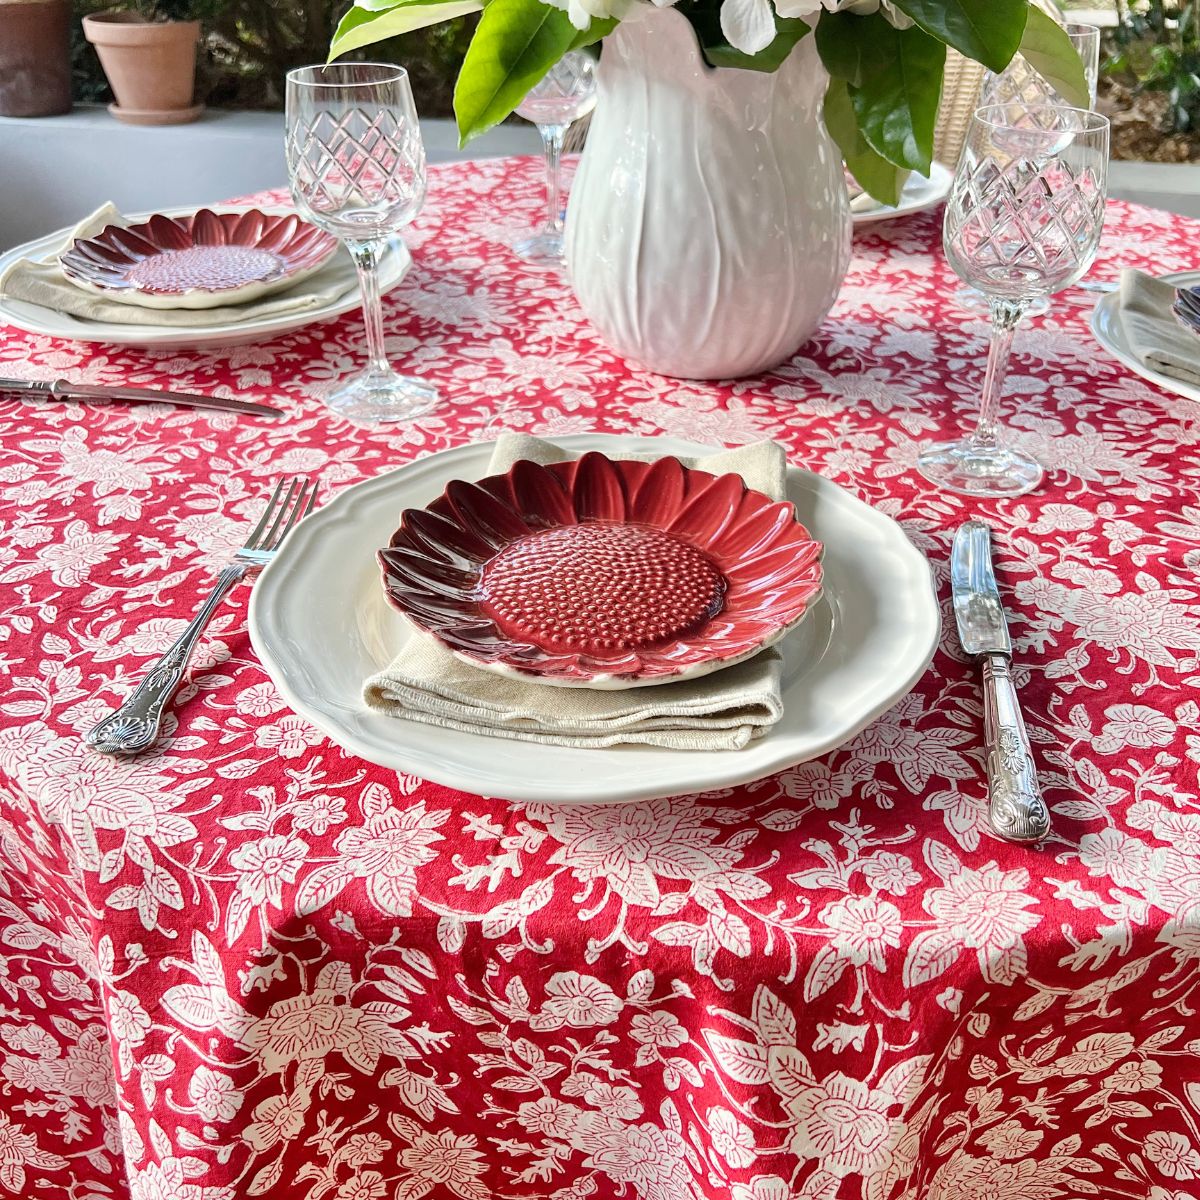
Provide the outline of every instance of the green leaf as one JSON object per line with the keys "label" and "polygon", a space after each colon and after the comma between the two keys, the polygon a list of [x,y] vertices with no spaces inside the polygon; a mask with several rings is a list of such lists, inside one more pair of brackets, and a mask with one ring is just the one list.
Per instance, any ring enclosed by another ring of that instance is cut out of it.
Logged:
{"label": "green leaf", "polygon": [[844,80],[833,78],[830,82],[824,101],[824,118],[827,129],[839,148],[851,172],[860,185],[877,201],[891,205],[898,203],[901,189],[908,174],[876,153],[863,138],[849,97],[847,85]]}
{"label": "green leaf", "polygon": [[357,6],[351,8],[342,18],[332,39],[329,55],[329,62],[349,52],[405,33],[460,16],[479,11],[483,6],[482,0],[401,0],[387,9],[368,9]]}
{"label": "green leaf", "polygon": [[861,17],[849,12],[833,12],[825,11],[821,15],[815,34],[816,45],[824,66],[831,76],[854,85],[861,85],[864,76],[863,57],[863,46],[859,38]]}
{"label": "green leaf", "polygon": [[564,12],[534,0],[489,0],[470,44],[456,84],[454,102],[461,147],[508,116],[548,71],[575,43],[579,33]]}
{"label": "green leaf", "polygon": [[925,31],[995,72],[1002,71],[1018,48],[1025,25],[1027,12],[1031,7],[1026,0],[894,0],[897,8],[910,17]]}
{"label": "green leaf", "polygon": [[775,21],[777,32],[775,37],[764,49],[753,55],[749,55],[737,50],[722,40],[703,47],[704,56],[712,66],[774,72],[785,60],[798,42],[809,30],[809,26],[800,18],[781,18],[776,16]]}
{"label": "green leaf", "polygon": [[1069,104],[1086,109],[1090,107],[1091,101],[1082,63],[1065,30],[1047,14],[1031,4],[1019,50],[1022,56],[1054,89]]}
{"label": "green leaf", "polygon": [[902,30],[894,28],[879,12],[859,19],[858,37],[862,51],[861,85],[847,84],[858,127],[873,151],[896,165],[928,174],[931,166],[935,125],[939,105],[946,50],[945,44],[915,26]]}

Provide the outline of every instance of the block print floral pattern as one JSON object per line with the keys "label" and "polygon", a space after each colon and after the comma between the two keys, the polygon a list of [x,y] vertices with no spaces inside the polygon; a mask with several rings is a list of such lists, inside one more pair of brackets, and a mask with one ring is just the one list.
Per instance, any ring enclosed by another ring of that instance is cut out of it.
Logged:
{"label": "block print floral pattern", "polygon": [[[174,637],[275,475],[309,471],[331,493],[413,457],[511,428],[553,435],[597,428],[735,444],[766,436],[894,518],[929,556],[942,592],[952,529],[979,508],[930,491],[911,469],[920,442],[961,427],[975,406],[986,329],[951,306],[935,213],[861,235],[843,298],[807,356],[764,378],[714,386],[655,378],[616,358],[592,335],[559,277],[519,269],[505,245],[540,205],[536,162],[436,167],[429,207],[414,232],[415,270],[388,302],[389,344],[398,361],[438,382],[446,403],[411,428],[365,432],[329,419],[317,400],[360,360],[358,321],[323,323],[268,344],[191,354],[80,346],[9,331],[0,347],[4,374],[176,387],[276,399],[290,414],[277,424],[178,409],[0,406],[0,1194],[82,1200],[232,1200],[275,1193],[300,1200],[1079,1200],[1200,1199],[1200,768],[1199,409],[1128,376],[1087,340],[1084,308],[1068,295],[1017,341],[1010,399],[1017,439],[1051,465],[1049,485],[1035,496],[990,506],[1019,649],[1018,675],[1056,827],[1037,851],[997,843],[983,825],[979,694],[972,669],[949,638],[913,694],[835,753],[744,788],[620,807],[515,806],[452,791],[349,758],[285,706],[246,641],[244,589],[220,610],[156,752],[128,763],[91,756],[78,739]],[[1196,229],[1179,218],[1114,204],[1099,276],[1119,262],[1166,270],[1190,263]]]}

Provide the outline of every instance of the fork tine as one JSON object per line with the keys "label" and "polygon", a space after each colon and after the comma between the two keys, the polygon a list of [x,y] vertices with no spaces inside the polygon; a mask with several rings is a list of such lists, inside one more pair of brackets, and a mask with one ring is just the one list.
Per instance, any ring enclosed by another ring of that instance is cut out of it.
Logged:
{"label": "fork tine", "polygon": [[271,551],[276,549],[294,526],[311,508],[309,497],[310,480],[304,479],[299,481],[302,485],[286,519],[277,530],[273,529],[271,541],[265,548]]}
{"label": "fork tine", "polygon": [[314,483],[313,488],[303,515],[307,516],[313,511],[319,490],[319,483]]}
{"label": "fork tine", "polygon": [[274,520],[256,548],[265,551],[273,548],[277,531],[285,517],[291,510],[297,487],[306,483],[303,477],[292,477],[288,482],[288,490]]}
{"label": "fork tine", "polygon": [[246,540],[244,548],[250,550],[256,549],[258,541],[267,525],[268,520],[280,496],[286,481],[281,480],[277,485],[264,509],[260,519]]}

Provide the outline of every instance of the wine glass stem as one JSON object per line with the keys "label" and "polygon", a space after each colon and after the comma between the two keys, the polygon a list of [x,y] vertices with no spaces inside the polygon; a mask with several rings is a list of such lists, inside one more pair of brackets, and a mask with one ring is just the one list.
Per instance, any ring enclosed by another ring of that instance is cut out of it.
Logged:
{"label": "wine glass stem", "polygon": [[991,317],[991,335],[978,424],[970,439],[974,448],[983,451],[993,450],[998,446],[999,407],[1015,332],[1028,307],[1028,302],[988,297],[988,304]]}
{"label": "wine glass stem", "polygon": [[545,162],[547,211],[545,232],[554,235],[561,235],[563,230],[563,222],[560,210],[561,184],[561,156],[567,126],[562,125],[538,126],[543,141]]}
{"label": "wine glass stem", "polygon": [[379,281],[379,263],[386,244],[382,239],[362,242],[349,242],[348,247],[356,265],[362,298],[362,308],[367,339],[368,369],[370,373],[390,373],[391,368],[386,355],[383,327],[382,302]]}

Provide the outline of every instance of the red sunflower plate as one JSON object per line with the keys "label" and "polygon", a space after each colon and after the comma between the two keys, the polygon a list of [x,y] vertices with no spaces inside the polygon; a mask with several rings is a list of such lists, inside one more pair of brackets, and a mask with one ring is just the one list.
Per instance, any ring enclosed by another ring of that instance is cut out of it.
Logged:
{"label": "red sunflower plate", "polygon": [[133,226],[108,225],[94,237],[77,240],[58,256],[63,273],[75,285],[112,299],[144,307],[198,309],[243,303],[291,286],[320,268],[338,248],[336,239],[292,214],[266,213],[258,209],[224,212],[203,209],[189,216],[171,217],[159,213]]}
{"label": "red sunflower plate", "polygon": [[747,488],[740,475],[715,475],[685,467],[673,456],[652,462],[612,460],[594,451],[577,460],[549,465],[520,460],[509,472],[472,483],[456,480],[427,508],[406,510],[388,548],[378,552],[387,600],[415,625],[476,666],[554,685],[612,689],[644,686],[694,677],[734,664],[779,640],[801,620],[820,592],[822,547],[796,518],[794,507]]}

